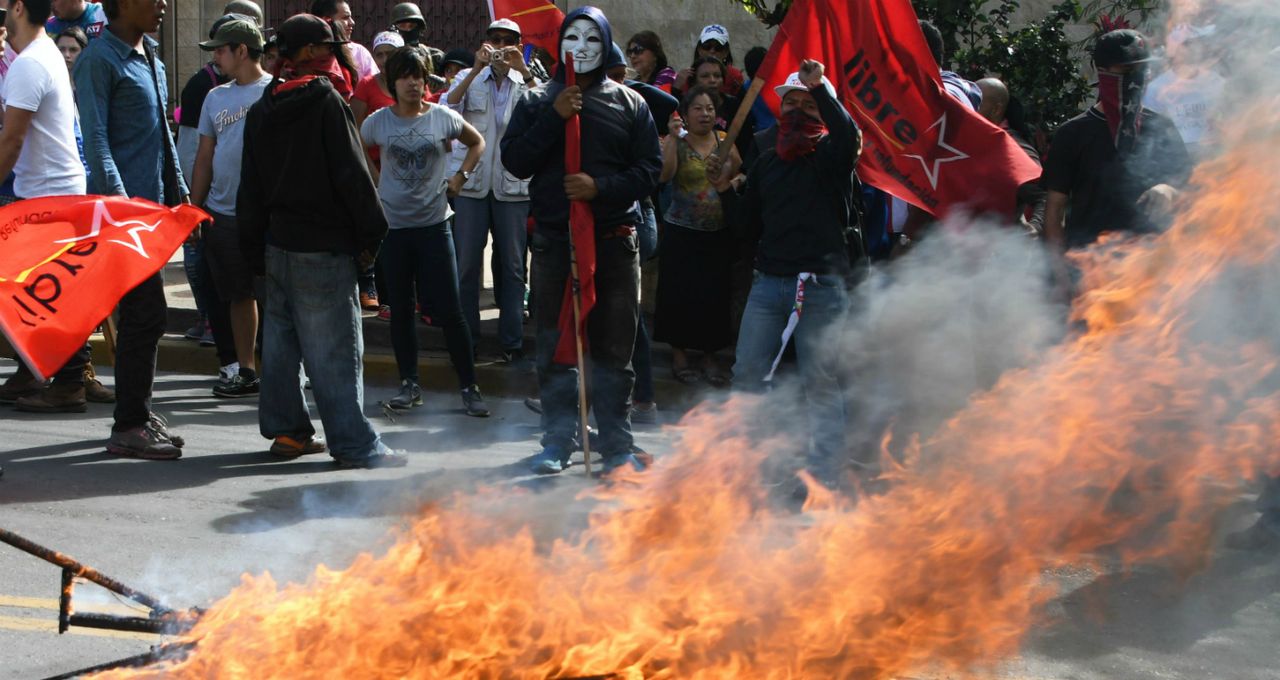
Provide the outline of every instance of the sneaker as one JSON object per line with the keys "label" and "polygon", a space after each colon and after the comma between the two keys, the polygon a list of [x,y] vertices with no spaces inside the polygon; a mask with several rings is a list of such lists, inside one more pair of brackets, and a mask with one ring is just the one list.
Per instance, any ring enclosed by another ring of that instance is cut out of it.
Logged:
{"label": "sneaker", "polygon": [[612,455],[603,457],[602,476],[608,476],[629,465],[634,472],[644,472],[652,463],[652,455],[633,447],[633,452]]}
{"label": "sneaker", "polygon": [[1280,535],[1269,529],[1259,520],[1246,529],[1229,534],[1224,541],[1225,547],[1233,550],[1267,552],[1280,551]]}
{"label": "sneaker", "polygon": [[257,395],[260,389],[260,381],[256,376],[248,377],[237,373],[228,384],[217,384],[212,391],[214,396],[222,398],[242,398]]}
{"label": "sneaker", "polygon": [[327,451],[327,446],[323,438],[314,435],[304,438],[297,438],[286,436],[276,436],[268,452],[278,457],[292,459],[304,455],[323,453]]}
{"label": "sneaker", "polygon": [[531,411],[538,414],[542,414],[543,410],[540,398],[529,397],[524,400],[524,406]]}
{"label": "sneaker", "polygon": [[381,306],[376,316],[377,320],[386,322],[390,322],[391,318],[391,309],[389,305],[381,305]]}
{"label": "sneaker", "polygon": [[149,415],[149,422],[151,427],[168,439],[175,447],[182,448],[185,444],[185,440],[180,436],[175,435],[169,432],[167,421],[164,417],[152,411]]}
{"label": "sneaker", "polygon": [[153,420],[141,426],[123,431],[113,431],[106,447],[107,452],[112,455],[149,460],[174,460],[182,457],[181,448]]}
{"label": "sneaker", "polygon": [[461,391],[465,410],[467,415],[475,417],[490,417],[490,411],[485,402],[477,385],[473,385]]}
{"label": "sneaker", "polygon": [[379,311],[381,307],[376,292],[361,292],[359,295],[360,304],[362,309],[368,311]]}
{"label": "sneaker", "polygon": [[419,385],[411,380],[402,380],[402,386],[398,394],[386,402],[386,405],[392,409],[403,410],[423,405],[422,391]]}
{"label": "sneaker", "polygon": [[207,323],[204,318],[201,318],[191,327],[184,332],[184,338],[197,341],[201,339],[205,334],[207,326]]}
{"label": "sneaker", "polygon": [[107,389],[96,376],[96,374],[91,363],[85,365],[84,374],[84,384],[86,400],[93,403],[114,403],[116,400],[116,396],[113,390]]}
{"label": "sneaker", "polygon": [[561,472],[568,467],[568,453],[562,448],[553,444],[545,447],[530,463],[530,470],[536,474],[555,474]]}
{"label": "sneaker", "polygon": [[17,371],[0,386],[0,403],[15,403],[19,398],[37,395],[46,384],[34,376],[24,362],[19,362]]}
{"label": "sneaker", "polygon": [[39,413],[82,413],[88,410],[84,385],[61,383],[55,383],[33,395],[19,398],[15,403],[17,411]]}
{"label": "sneaker", "polygon": [[630,409],[630,416],[632,424],[656,424],[658,420],[658,410],[655,402],[635,402]]}
{"label": "sneaker", "polygon": [[341,469],[364,469],[397,468],[406,466],[408,462],[407,456],[398,452],[390,450],[374,454],[362,459],[345,459],[335,458],[335,464]]}
{"label": "sneaker", "polygon": [[230,385],[234,378],[239,375],[240,367],[238,361],[219,368],[218,384],[223,386]]}
{"label": "sneaker", "polygon": [[199,338],[199,345],[202,347],[212,347],[216,346],[216,342],[214,338],[212,328],[210,324],[206,324],[204,332]]}
{"label": "sneaker", "polygon": [[519,362],[523,360],[525,356],[523,351],[520,347],[513,349],[505,349],[501,351],[502,362],[510,364]]}

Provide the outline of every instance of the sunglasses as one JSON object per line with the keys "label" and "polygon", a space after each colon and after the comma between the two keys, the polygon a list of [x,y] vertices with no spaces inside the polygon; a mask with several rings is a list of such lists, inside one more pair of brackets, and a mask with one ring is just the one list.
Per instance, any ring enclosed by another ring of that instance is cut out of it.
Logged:
{"label": "sunglasses", "polygon": [[646,51],[648,51],[648,48],[636,45],[630,47],[626,52],[630,55],[638,55],[642,54]]}
{"label": "sunglasses", "polygon": [[727,46],[717,41],[708,41],[701,44],[701,49],[708,51],[722,52],[728,50]]}
{"label": "sunglasses", "polygon": [[520,42],[520,37],[509,35],[491,35],[487,37],[487,42],[496,47],[517,46]]}

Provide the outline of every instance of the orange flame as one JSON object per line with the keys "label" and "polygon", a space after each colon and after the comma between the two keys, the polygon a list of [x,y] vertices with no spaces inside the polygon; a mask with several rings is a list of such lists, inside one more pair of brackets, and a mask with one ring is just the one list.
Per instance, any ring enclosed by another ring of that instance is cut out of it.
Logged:
{"label": "orange flame", "polygon": [[[1168,234],[1134,244],[1105,246],[1080,258],[1089,290],[1073,312],[1090,330],[1047,352],[1038,366],[1009,373],[931,436],[912,444],[891,491],[850,508],[835,497],[819,496],[801,518],[771,512],[756,470],[776,444],[749,436],[757,399],[740,397],[721,409],[698,409],[682,423],[680,450],[648,473],[602,493],[588,528],[575,538],[540,546],[529,526],[510,531],[492,506],[520,507],[529,497],[487,491],[416,520],[383,557],[363,556],[342,572],[319,568],[308,584],[279,587],[269,576],[252,577],[210,610],[189,636],[199,644],[188,659],[159,668],[103,676],[158,678],[558,678],[600,675],[622,678],[892,678],[926,670],[980,675],[1015,653],[1055,590],[1045,571],[1067,565],[1103,566],[1104,554],[1132,562],[1168,557],[1191,569],[1206,561],[1214,514],[1234,498],[1240,476],[1277,468],[1280,403],[1271,338],[1220,339],[1204,313],[1229,279],[1250,282],[1276,268],[1280,221],[1272,197],[1280,194],[1280,129],[1264,125],[1237,133],[1232,152],[1200,169],[1194,196]],[[1242,295],[1217,321],[1244,322],[1265,303],[1259,296]]]}

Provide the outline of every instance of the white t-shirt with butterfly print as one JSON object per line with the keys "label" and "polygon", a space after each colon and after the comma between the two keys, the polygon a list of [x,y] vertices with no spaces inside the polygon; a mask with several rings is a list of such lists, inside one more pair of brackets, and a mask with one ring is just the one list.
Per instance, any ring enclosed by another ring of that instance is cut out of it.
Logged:
{"label": "white t-shirt with butterfly print", "polygon": [[360,128],[364,144],[380,146],[381,150],[381,167],[378,191],[389,226],[393,229],[424,227],[439,224],[453,215],[446,196],[447,181],[446,174],[447,142],[457,139],[463,131],[464,119],[460,114],[444,106],[430,105],[420,116],[405,119],[394,113],[393,107],[382,108],[367,117]]}

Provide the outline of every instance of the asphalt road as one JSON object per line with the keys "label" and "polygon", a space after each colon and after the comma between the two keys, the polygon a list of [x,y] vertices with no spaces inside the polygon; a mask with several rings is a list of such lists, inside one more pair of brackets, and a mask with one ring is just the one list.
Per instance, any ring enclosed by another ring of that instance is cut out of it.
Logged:
{"label": "asphalt road", "polygon": [[[60,550],[177,607],[206,604],[236,585],[242,573],[270,571],[279,581],[304,580],[319,563],[342,568],[359,553],[387,545],[386,531],[420,504],[484,484],[538,485],[528,516],[549,531],[571,531],[586,512],[574,496],[589,485],[578,468],[547,481],[531,481],[520,461],[536,452],[537,417],[516,400],[491,400],[492,419],[466,418],[454,390],[428,393],[426,406],[391,424],[373,403],[391,392],[389,385],[368,388],[369,411],[390,445],[410,453],[407,469],[338,472],[323,455],[285,463],[268,458],[256,427],[256,400],[222,401],[210,397],[208,376],[166,374],[158,380],[156,406],[189,442],[180,462],[115,461],[102,451],[110,420],[110,406],[91,405],[88,414],[57,418],[5,412],[0,442],[0,526]],[[1065,680],[1185,678],[1189,679],[1270,680],[1280,677],[1280,560],[1221,552],[1206,572],[1181,586],[1172,575],[1152,570],[1125,575],[1082,572],[1050,575],[1066,584],[1067,593],[1050,607],[1051,623],[1035,633],[1020,657],[998,665],[999,677]],[[147,651],[158,639],[149,635],[75,629],[63,636],[56,635],[58,569],[0,544],[0,678],[40,678]],[[98,588],[82,584],[76,591],[77,608],[128,611]],[[653,426],[637,428],[640,445],[661,455],[670,436]],[[1249,521],[1243,502],[1232,523]],[[12,362],[2,362],[0,380],[13,370]]]}

